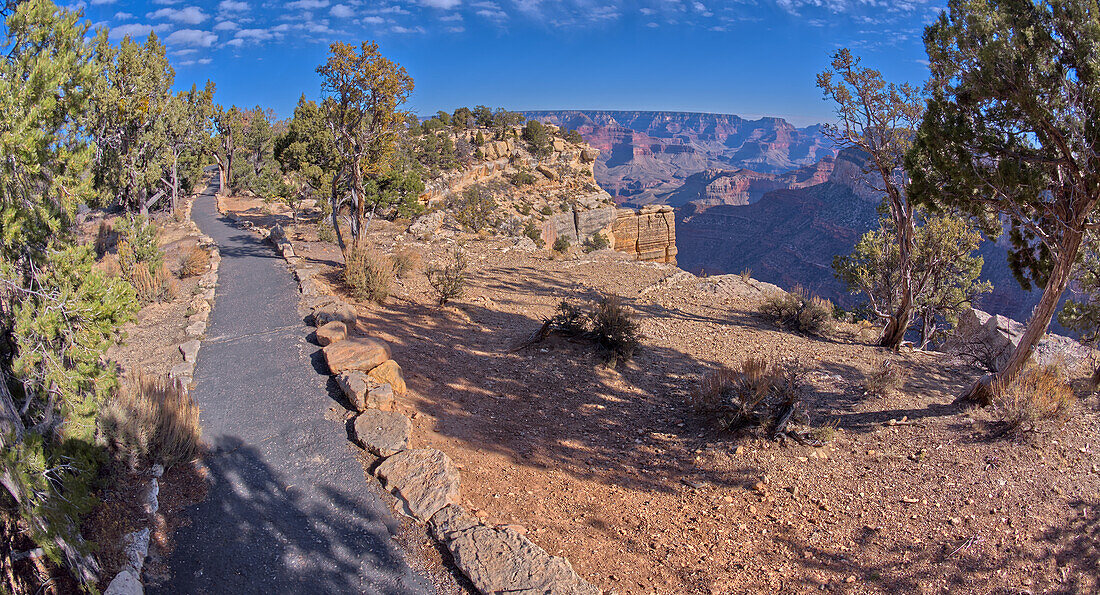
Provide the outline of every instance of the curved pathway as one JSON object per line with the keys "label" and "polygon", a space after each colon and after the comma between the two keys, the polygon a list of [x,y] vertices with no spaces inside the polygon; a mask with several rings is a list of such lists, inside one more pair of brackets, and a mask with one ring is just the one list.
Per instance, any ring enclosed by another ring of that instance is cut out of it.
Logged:
{"label": "curved pathway", "polygon": [[235,227],[217,212],[212,186],[194,201],[192,216],[200,228],[218,243],[222,257],[215,303],[194,374],[193,396],[200,407],[204,438],[212,450],[206,461],[212,486],[206,500],[187,512],[190,521],[174,533],[175,548],[169,562],[172,578],[154,591],[169,593],[430,593],[429,581],[413,573],[391,537],[399,527],[384,503],[368,489],[362,466],[350,447],[338,416],[329,411],[334,404],[318,348],[305,340],[309,331],[297,311],[298,289],[284,261],[254,233]]}

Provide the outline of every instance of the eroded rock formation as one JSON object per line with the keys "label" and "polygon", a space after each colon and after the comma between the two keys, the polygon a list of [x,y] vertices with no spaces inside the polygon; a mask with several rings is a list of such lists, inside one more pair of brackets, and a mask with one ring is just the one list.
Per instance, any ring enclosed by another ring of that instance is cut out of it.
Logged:
{"label": "eroded rock formation", "polygon": [[675,264],[677,252],[675,228],[675,215],[673,209],[667,206],[647,206],[637,211],[630,209],[618,209],[611,231],[612,246],[615,250],[633,255],[637,260]]}

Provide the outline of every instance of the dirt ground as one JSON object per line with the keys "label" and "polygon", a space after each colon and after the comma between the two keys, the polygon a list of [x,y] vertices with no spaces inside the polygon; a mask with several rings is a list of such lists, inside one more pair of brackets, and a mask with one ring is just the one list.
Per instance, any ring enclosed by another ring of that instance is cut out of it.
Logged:
{"label": "dirt ground", "polygon": [[[1083,389],[1067,423],[1012,439],[991,439],[987,412],[952,406],[953,397],[979,373],[943,353],[890,353],[869,345],[857,327],[846,325],[828,339],[782,331],[755,313],[767,286],[734,275],[697,280],[668,265],[630,262],[610,251],[559,257],[512,248],[514,241],[442,233],[433,243],[415,241],[390,222],[375,222],[370,240],[380,251],[417,251],[424,264],[395,283],[385,305],[360,304],[360,332],[388,340],[412,390],[404,405],[415,410],[413,445],[439,447],[461,468],[464,503],[487,523],[516,525],[549,553],[566,556],[581,575],[608,593],[892,592],[1029,593],[1092,593],[1100,590],[1100,399]],[[835,439],[819,449],[757,437],[722,435],[688,403],[702,373],[721,365],[736,366],[748,355],[797,360],[809,368],[806,402],[813,425],[837,424]],[[611,368],[586,344],[555,339],[517,352],[513,348],[534,333],[562,299],[586,300],[617,293],[636,314],[643,334],[642,346],[631,361]],[[441,259],[457,239],[465,241],[472,268],[467,292],[451,306],[438,307],[422,266]],[[315,228],[305,223],[291,231],[297,254],[327,269],[324,278],[340,293],[340,250],[316,240]],[[884,396],[866,395],[861,383],[885,359],[909,372],[903,388]]]}

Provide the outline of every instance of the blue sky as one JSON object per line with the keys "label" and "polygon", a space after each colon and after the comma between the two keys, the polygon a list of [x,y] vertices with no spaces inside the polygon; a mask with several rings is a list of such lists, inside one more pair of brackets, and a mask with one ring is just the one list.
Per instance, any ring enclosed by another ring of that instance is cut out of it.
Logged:
{"label": "blue sky", "polygon": [[749,117],[782,116],[800,125],[832,119],[830,110],[815,87],[815,77],[838,47],[848,47],[892,80],[920,83],[927,74],[921,37],[923,27],[937,15],[945,0],[523,0],[298,0],[284,3],[255,0],[155,0],[146,3],[123,0],[86,0],[78,4],[93,23],[109,27],[116,40],[127,34],[142,39],[153,29],[167,45],[180,88],[213,80],[217,86],[219,103],[273,108],[280,117],[289,116],[300,94],[316,99],[320,84],[314,68],[325,60],[329,42],[376,40],[384,54],[406,67],[417,85],[408,107],[421,114],[479,104],[512,109],[619,109],[730,112]]}

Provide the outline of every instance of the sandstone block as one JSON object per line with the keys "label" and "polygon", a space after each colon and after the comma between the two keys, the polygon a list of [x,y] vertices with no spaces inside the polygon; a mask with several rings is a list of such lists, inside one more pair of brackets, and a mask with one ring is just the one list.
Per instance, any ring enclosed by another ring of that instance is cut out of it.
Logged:
{"label": "sandstone block", "polygon": [[347,335],[347,327],[344,322],[337,320],[333,320],[317,328],[316,333],[318,343],[322,346],[327,346],[331,344],[345,339]]}
{"label": "sandstone block", "polygon": [[390,351],[388,345],[383,341],[367,337],[352,337],[324,347],[322,351],[332,374],[337,374],[349,370],[371,370],[390,359]]}
{"label": "sandstone block", "polygon": [[200,341],[196,340],[191,340],[179,345],[179,350],[184,359],[185,362],[195,362],[201,345]]}
{"label": "sandstone block", "polygon": [[594,162],[598,157],[601,152],[597,149],[589,147],[581,151],[581,160],[588,163]]}
{"label": "sandstone block", "polygon": [[435,449],[412,449],[403,451],[388,458],[378,466],[376,473],[382,480],[386,488],[400,498],[413,516],[423,521],[427,521],[437,512],[446,505],[456,503],[459,498],[459,472],[447,455]]}
{"label": "sandstone block", "polygon": [[389,359],[368,372],[367,376],[378,384],[389,384],[394,392],[399,395],[406,395],[407,389],[401,368],[395,360]]}
{"label": "sandstone block", "polygon": [[341,373],[335,378],[338,384],[356,411],[363,411],[369,409],[377,409],[391,411],[395,409],[394,391],[389,384],[377,384],[370,380],[364,372],[352,370]]}
{"label": "sandstone block", "polygon": [[[332,321],[337,320],[343,322],[348,328],[354,328],[357,318],[357,312],[353,306],[341,301],[334,301],[317,308],[313,314],[313,320],[315,325],[319,327]],[[310,280],[316,282],[316,278]]]}
{"label": "sandstone block", "polygon": [[385,457],[391,456],[406,449],[412,428],[410,420],[400,413],[370,409],[359,415],[354,422],[354,428],[357,442],[367,450],[376,456]]}

